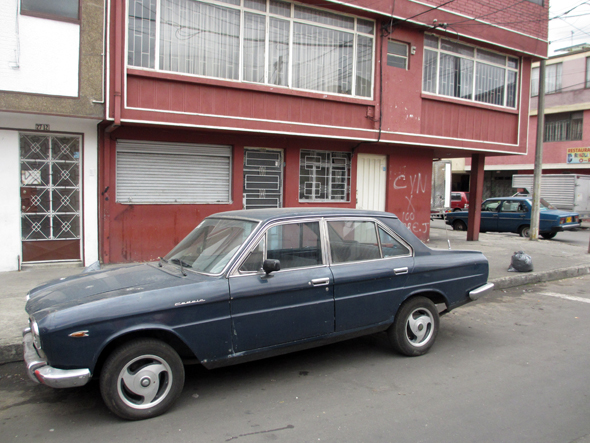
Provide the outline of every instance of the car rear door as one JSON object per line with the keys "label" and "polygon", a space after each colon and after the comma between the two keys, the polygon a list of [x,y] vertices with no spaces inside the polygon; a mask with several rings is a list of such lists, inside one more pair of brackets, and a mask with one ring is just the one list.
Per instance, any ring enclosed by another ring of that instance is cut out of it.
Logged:
{"label": "car rear door", "polygon": [[[268,228],[262,238],[229,279],[234,352],[241,352],[274,346],[329,334],[334,331],[334,312],[333,279],[332,274],[326,262],[325,251],[322,245],[319,219],[298,222],[280,223]],[[282,268],[267,275],[261,271],[264,258],[279,260]]]}
{"label": "car rear door", "polygon": [[385,322],[393,317],[407,290],[405,286],[409,274],[413,271],[414,261],[411,248],[389,229],[372,220],[353,219],[327,220],[327,228],[330,246],[331,268],[334,278],[335,318],[335,331],[338,332],[363,328]]}
{"label": "car rear door", "polygon": [[502,202],[500,211],[498,214],[498,232],[518,232],[519,227],[525,224],[530,224],[530,212],[528,212],[525,204],[518,200],[506,200]]}

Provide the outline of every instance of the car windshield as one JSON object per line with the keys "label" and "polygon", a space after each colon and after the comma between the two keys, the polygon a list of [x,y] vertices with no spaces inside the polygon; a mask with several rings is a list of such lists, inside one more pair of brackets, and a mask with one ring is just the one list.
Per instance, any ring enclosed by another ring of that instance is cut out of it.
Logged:
{"label": "car windshield", "polygon": [[168,254],[163,258],[167,261],[198,272],[216,274],[221,272],[240,247],[258,224],[254,222],[234,219],[223,219],[207,218],[184,239]]}

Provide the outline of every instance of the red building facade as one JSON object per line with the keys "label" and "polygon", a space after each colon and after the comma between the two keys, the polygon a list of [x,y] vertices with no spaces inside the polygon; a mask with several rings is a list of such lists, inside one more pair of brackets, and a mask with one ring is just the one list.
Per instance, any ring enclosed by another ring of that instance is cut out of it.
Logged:
{"label": "red building facade", "polygon": [[[432,159],[477,155],[480,165],[485,156],[527,153],[530,64],[547,54],[547,8],[537,0],[520,2],[502,1],[487,9],[477,1],[457,0],[453,2],[423,1],[288,2],[275,0],[112,0],[109,5],[108,34],[107,117],[102,129],[100,154],[101,258],[106,263],[150,260],[164,254],[206,216],[223,210],[280,206],[328,206],[387,210],[397,214],[420,239],[428,240]],[[525,27],[516,22],[528,16]]]}

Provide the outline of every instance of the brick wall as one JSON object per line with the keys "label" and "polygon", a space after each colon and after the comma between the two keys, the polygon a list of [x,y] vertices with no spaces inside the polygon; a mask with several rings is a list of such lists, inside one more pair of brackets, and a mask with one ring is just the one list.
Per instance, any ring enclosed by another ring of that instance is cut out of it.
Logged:
{"label": "brick wall", "polygon": [[[473,18],[545,40],[548,38],[548,23],[549,1],[544,0],[544,7],[529,0],[457,0],[444,6],[441,9],[457,12],[467,16],[463,19],[459,18],[453,23],[449,23],[449,28],[458,32],[464,31],[473,25]],[[448,2],[448,0],[421,0],[421,2],[438,6]]]}

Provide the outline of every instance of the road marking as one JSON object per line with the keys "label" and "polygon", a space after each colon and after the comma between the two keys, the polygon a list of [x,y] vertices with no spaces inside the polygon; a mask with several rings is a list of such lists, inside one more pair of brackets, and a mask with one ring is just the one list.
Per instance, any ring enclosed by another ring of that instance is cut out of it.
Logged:
{"label": "road marking", "polygon": [[540,292],[536,294],[560,298],[572,301],[577,301],[586,303],[590,303],[590,299],[576,296],[573,296],[562,294],[550,292]]}

